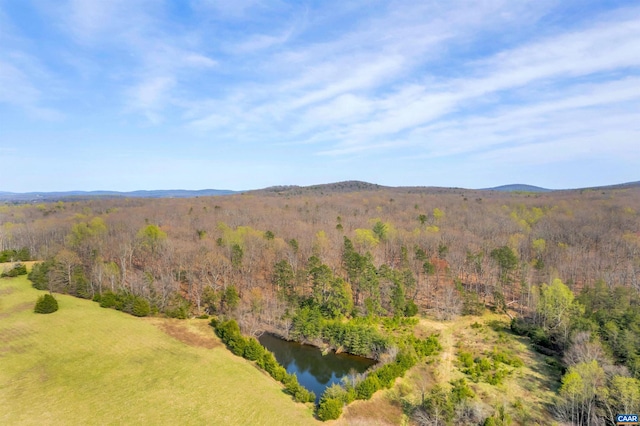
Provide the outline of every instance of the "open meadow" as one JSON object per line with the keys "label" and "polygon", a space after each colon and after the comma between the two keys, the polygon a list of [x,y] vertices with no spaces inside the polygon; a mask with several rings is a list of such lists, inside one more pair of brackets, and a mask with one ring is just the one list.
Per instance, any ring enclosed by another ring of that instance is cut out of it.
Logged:
{"label": "open meadow", "polygon": [[33,289],[25,276],[0,279],[0,424],[12,425],[77,424],[205,424],[244,425],[249,424],[298,425],[315,423],[310,406],[294,403],[290,397],[282,392],[281,385],[241,358],[234,356],[222,345],[204,320],[175,320],[155,318],[140,319],[111,309],[103,309],[93,302],[69,296],[56,294],[60,309],[51,315],[33,314],[34,301],[44,292]]}

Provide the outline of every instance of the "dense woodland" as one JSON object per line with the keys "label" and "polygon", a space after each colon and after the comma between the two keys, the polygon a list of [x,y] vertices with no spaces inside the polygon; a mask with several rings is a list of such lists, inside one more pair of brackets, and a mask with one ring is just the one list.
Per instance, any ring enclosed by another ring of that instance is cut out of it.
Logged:
{"label": "dense woodland", "polygon": [[[38,288],[89,298],[135,315],[161,314],[181,318],[210,313],[236,319],[245,336],[268,330],[291,339],[342,348],[352,353],[384,359],[393,345],[375,326],[375,318],[403,318],[422,313],[445,319],[490,309],[510,315],[514,332],[529,336],[536,349],[559,356],[564,373],[553,415],[573,424],[604,424],[617,409],[640,407],[640,188],[578,190],[543,193],[511,193],[454,189],[353,187],[337,185],[302,189],[286,187],[228,196],[181,199],[100,199],[0,206],[0,249],[5,260],[25,260],[25,256],[44,261],[33,268],[30,278]],[[415,418],[419,423],[434,424],[432,414],[435,399],[424,398]],[[441,403],[462,403],[458,397],[436,395]],[[454,420],[455,410],[449,406],[451,415],[442,417],[443,424]]]}

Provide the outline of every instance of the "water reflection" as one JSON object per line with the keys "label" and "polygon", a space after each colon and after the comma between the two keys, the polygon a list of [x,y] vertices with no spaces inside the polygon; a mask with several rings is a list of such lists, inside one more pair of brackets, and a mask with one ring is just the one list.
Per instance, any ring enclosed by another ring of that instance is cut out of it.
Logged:
{"label": "water reflection", "polygon": [[293,342],[286,341],[265,333],[259,339],[260,343],[274,354],[278,362],[290,373],[296,373],[299,383],[316,394],[317,403],[325,388],[335,383],[339,383],[342,377],[346,376],[352,369],[359,373],[363,372],[376,362],[365,358],[342,353],[338,354],[331,352],[323,356],[318,348]]}

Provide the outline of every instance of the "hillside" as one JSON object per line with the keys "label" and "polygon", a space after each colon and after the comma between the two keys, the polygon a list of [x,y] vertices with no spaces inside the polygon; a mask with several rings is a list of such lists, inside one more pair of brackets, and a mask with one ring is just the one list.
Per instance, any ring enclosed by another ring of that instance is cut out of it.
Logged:
{"label": "hillside", "polygon": [[276,186],[250,191],[251,193],[264,194],[269,194],[274,193],[280,195],[302,195],[306,194],[310,195],[314,194],[345,193],[349,193],[363,191],[368,192],[388,188],[388,187],[366,182],[358,181],[345,181],[341,182],[304,186],[290,185]]}
{"label": "hillside", "polygon": [[42,292],[32,288],[26,277],[0,280],[0,425],[80,424],[114,424],[193,425],[210,424],[243,425],[249,424],[292,425],[314,424],[310,409],[294,402],[282,392],[279,384],[240,358],[234,356],[219,342],[205,320],[182,321],[157,318],[140,319],[109,309],[100,308],[97,303],[63,295],[57,295],[60,311],[47,315],[33,314],[33,305]]}
{"label": "hillside", "polygon": [[[371,401],[358,401],[348,406],[339,422],[340,425],[363,424],[403,424],[403,413],[401,407],[411,404],[419,405],[424,391],[427,395],[436,385],[448,388],[453,380],[464,379],[475,396],[469,404],[470,410],[481,418],[489,417],[502,407],[513,420],[513,425],[546,425],[555,423],[545,407],[553,404],[553,391],[560,376],[555,359],[532,351],[529,340],[513,335],[509,330],[507,316],[488,313],[481,316],[467,316],[448,321],[439,321],[422,317],[414,329],[414,335],[423,336],[438,333],[443,349],[436,359],[425,364],[415,366],[390,390],[378,393]],[[509,372],[501,384],[494,386],[481,380],[474,382],[464,373],[460,358],[462,352],[472,353],[477,357],[489,356],[497,351],[508,353],[522,361],[524,365],[516,368],[506,367]],[[469,424],[479,424],[468,418]]]}
{"label": "hillside", "polygon": [[556,191],[612,190],[640,188],[640,181],[605,186],[569,189],[550,189],[524,184],[509,184],[490,188],[476,189],[453,187],[419,186],[407,186],[393,187],[355,180],[338,182],[305,186],[291,185],[282,185],[244,191],[221,190],[217,189],[189,190],[140,190],[127,192],[109,191],[78,191],[17,193],[0,191],[0,202],[15,202],[22,203],[26,202],[77,201],[96,199],[140,198],[191,198],[230,195],[245,193],[255,195],[297,196],[304,195],[316,196],[332,194],[343,194],[361,192],[368,193],[385,190],[406,194],[439,194],[484,192],[489,191],[503,192],[544,193]]}
{"label": "hillside", "polygon": [[[3,368],[0,372],[0,400],[7,402],[0,415],[0,423],[20,425],[53,423],[70,424],[188,424],[316,424],[308,407],[294,402],[281,392],[279,385],[242,358],[232,355],[214,335],[206,320],[177,320],[157,318],[137,318],[109,309],[102,309],[94,302],[56,294],[61,310],[48,316],[33,314],[33,303],[41,292],[31,288],[30,283],[23,277],[0,280],[0,335]],[[501,406],[505,407],[518,424],[546,424],[551,420],[544,407],[553,400],[552,390],[560,373],[550,365],[550,358],[533,352],[526,341],[510,334],[506,316],[487,314],[481,317],[467,316],[451,321],[436,321],[423,317],[412,331],[419,337],[438,333],[443,350],[432,363],[414,366],[392,389],[378,392],[371,401],[358,401],[348,406],[338,424],[401,424],[406,418],[400,406],[419,403],[422,391],[466,377],[460,370],[460,351],[469,350],[480,356],[493,353],[497,347],[523,360],[526,366],[513,369],[503,383],[496,387],[483,383],[470,383],[475,411],[485,417],[490,416]],[[34,406],[42,407],[36,412],[29,408]]]}
{"label": "hillside", "polygon": [[487,188],[486,190],[496,191],[517,192],[548,192],[552,191],[551,189],[543,188],[536,186],[524,184],[511,184],[509,185],[504,185],[491,188]]}

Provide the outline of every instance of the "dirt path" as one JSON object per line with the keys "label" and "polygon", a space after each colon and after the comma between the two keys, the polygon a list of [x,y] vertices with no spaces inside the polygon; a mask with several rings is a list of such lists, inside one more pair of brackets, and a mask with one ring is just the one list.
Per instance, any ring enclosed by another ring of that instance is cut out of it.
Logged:
{"label": "dirt path", "polygon": [[440,334],[439,340],[442,347],[441,351],[436,362],[435,377],[439,383],[446,383],[450,381],[453,370],[453,365],[455,357],[455,339],[453,334],[456,327],[460,327],[459,322],[443,321],[438,321],[426,319],[421,319],[419,325],[428,335],[436,332]]}

